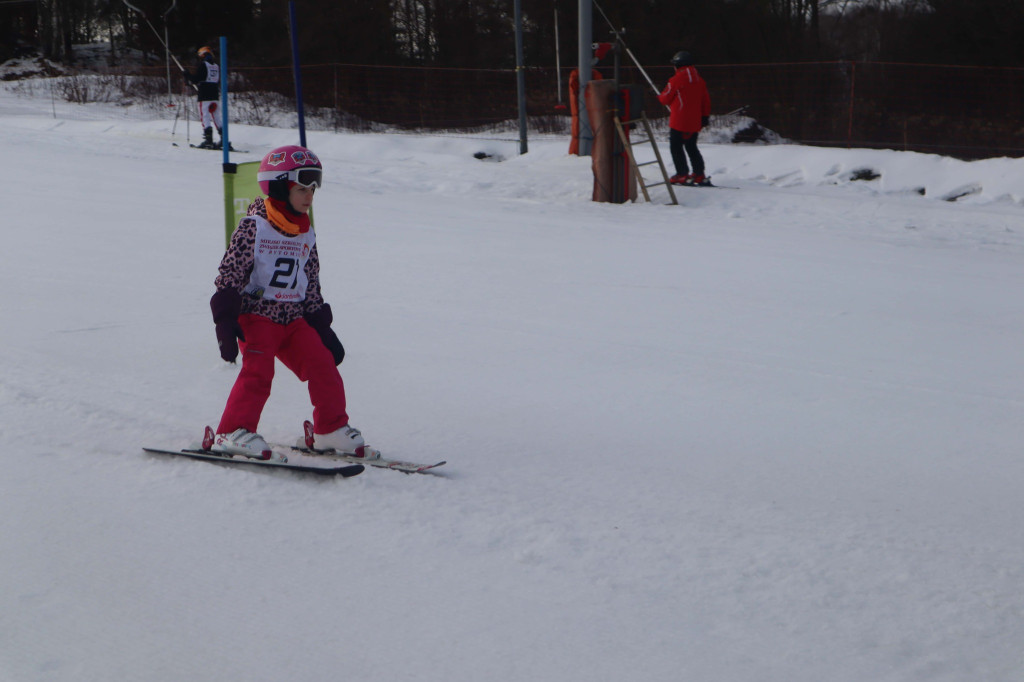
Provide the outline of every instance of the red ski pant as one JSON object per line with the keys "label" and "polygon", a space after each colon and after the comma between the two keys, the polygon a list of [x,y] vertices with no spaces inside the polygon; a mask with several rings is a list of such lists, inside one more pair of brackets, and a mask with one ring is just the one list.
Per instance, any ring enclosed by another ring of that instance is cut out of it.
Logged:
{"label": "red ski pant", "polygon": [[265,317],[245,313],[238,318],[246,340],[239,343],[243,359],[239,375],[230,393],[217,433],[230,433],[240,428],[257,433],[261,413],[270,396],[276,357],[302,381],[307,383],[313,410],[314,433],[330,433],[348,424],[344,384],[331,353],[324,345],[316,331],[301,318],[287,325],[278,324]]}

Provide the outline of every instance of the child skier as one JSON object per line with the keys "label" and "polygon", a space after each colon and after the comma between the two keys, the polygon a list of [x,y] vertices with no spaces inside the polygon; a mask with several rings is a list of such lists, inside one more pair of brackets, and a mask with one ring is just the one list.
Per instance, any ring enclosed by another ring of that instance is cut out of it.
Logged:
{"label": "child skier", "polygon": [[270,394],[276,357],[307,385],[313,408],[313,428],[316,448],[369,458],[380,455],[366,446],[360,432],[349,425],[343,380],[337,368],[344,358],[344,348],[331,328],[333,313],[321,295],[318,255],[309,216],[315,190],[322,185],[322,164],[313,152],[299,145],[276,148],[264,157],[257,172],[260,189],[268,197],[255,199],[235,231],[220,265],[211,306],[222,359],[233,364],[241,348],[243,365],[231,391],[211,448],[216,451],[259,459],[275,458],[266,441],[256,432],[261,413]]}
{"label": "child skier", "polygon": [[208,149],[218,149],[222,147],[222,139],[215,143],[212,138],[213,128],[216,127],[220,139],[221,129],[219,109],[220,91],[220,68],[217,63],[211,48],[204,46],[197,51],[198,66],[194,72],[189,72],[182,69],[182,74],[185,79],[196,86],[198,95],[198,101],[201,125],[203,128],[204,140],[197,146]]}

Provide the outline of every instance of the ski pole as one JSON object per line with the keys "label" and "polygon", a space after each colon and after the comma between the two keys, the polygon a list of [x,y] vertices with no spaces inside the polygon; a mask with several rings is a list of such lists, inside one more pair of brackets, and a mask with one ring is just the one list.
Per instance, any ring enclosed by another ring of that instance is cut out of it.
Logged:
{"label": "ski pole", "polygon": [[187,97],[185,89],[183,87],[182,96],[183,102],[183,106],[185,111],[186,125],[186,141],[190,146],[190,120],[189,109],[186,97]]}
{"label": "ski pole", "polygon": [[181,105],[180,102],[176,108],[176,112],[174,122],[172,128],[172,145],[177,147],[177,143],[174,141],[175,137],[177,124],[181,113]]}

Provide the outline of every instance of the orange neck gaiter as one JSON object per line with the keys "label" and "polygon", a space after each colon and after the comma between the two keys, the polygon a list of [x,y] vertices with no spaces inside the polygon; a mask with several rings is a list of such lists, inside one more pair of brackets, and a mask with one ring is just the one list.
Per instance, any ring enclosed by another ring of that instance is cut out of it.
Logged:
{"label": "orange neck gaiter", "polygon": [[288,207],[287,202],[268,197],[265,201],[268,220],[277,228],[283,232],[293,236],[306,233],[310,228],[310,220],[308,215],[295,213]]}

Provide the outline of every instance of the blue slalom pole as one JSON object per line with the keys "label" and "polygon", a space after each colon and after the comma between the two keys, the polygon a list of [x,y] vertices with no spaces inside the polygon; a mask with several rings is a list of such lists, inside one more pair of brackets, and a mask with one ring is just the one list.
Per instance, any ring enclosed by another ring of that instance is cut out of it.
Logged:
{"label": "blue slalom pole", "polygon": [[304,119],[304,115],[299,54],[298,49],[297,28],[295,16],[295,4],[293,0],[289,1],[289,18],[291,37],[293,65],[297,108],[300,140],[300,145],[306,147],[306,139]]}
{"label": "blue slalom pole", "polygon": [[230,145],[228,131],[228,88],[227,47],[227,40],[225,36],[221,36],[219,40],[220,52],[221,56],[220,61],[221,93],[221,112],[222,122],[221,133],[223,145],[223,164],[229,164],[229,153]]}

